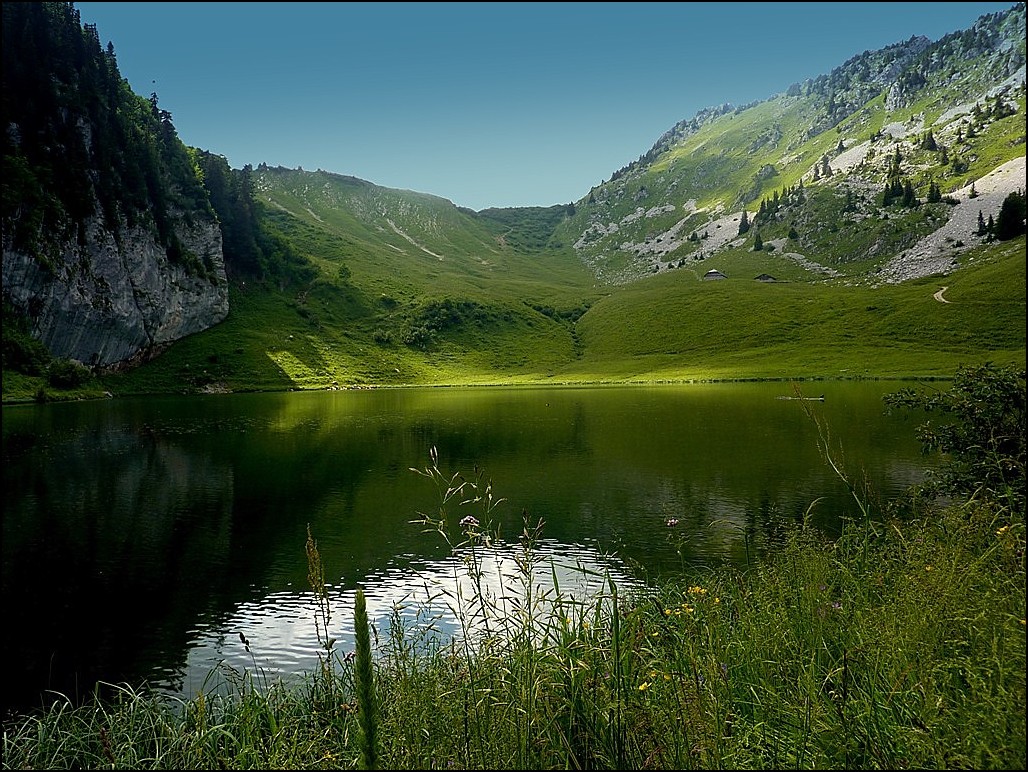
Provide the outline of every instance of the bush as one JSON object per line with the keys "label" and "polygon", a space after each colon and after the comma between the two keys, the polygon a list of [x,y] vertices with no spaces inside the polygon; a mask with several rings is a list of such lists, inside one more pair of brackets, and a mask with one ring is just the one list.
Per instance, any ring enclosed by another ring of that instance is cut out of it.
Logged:
{"label": "bush", "polygon": [[60,359],[52,361],[47,374],[47,379],[50,386],[60,389],[76,389],[88,382],[92,376],[90,370],[77,361]]}
{"label": "bush", "polygon": [[980,366],[958,368],[950,391],[924,394],[908,388],[885,396],[884,400],[890,408],[920,408],[929,413],[950,414],[955,420],[948,423],[933,423],[931,417],[917,429],[925,452],[939,451],[947,458],[940,469],[929,471],[927,481],[916,491],[919,495],[930,497],[943,496],[976,498],[1006,505],[1017,511],[1023,511],[1025,504],[1025,428],[1026,370],[1009,366],[1001,368],[987,363]]}
{"label": "bush", "polygon": [[2,344],[2,365],[5,370],[10,370],[33,376],[43,375],[51,359],[50,353],[42,343],[26,335],[13,334],[9,336],[5,335]]}

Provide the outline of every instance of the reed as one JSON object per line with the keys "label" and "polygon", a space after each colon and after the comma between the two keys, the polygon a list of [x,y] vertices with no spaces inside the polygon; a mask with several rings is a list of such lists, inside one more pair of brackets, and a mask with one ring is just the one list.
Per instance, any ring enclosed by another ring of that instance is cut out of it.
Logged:
{"label": "reed", "polygon": [[[363,591],[355,600],[356,655],[340,657],[327,645],[332,662],[296,688],[258,678],[226,695],[174,701],[141,691],[119,690],[114,699],[73,707],[69,701],[4,724],[3,768],[351,768],[612,769],[905,768],[1023,768],[1025,760],[1025,513],[977,498],[895,516],[870,506],[831,540],[801,521],[790,527],[767,556],[745,568],[714,567],[643,590],[625,590],[604,576],[595,595],[579,597],[560,586],[556,571],[535,550],[544,525],[527,519],[516,542],[506,543],[492,524],[502,501],[480,469],[470,476],[442,471],[434,449],[422,473],[437,489],[439,509],[415,522],[440,534],[451,546],[457,589],[433,591],[461,623],[456,636],[440,636],[432,623],[412,628],[394,609],[390,634],[372,646]],[[324,571],[313,538],[307,538],[313,589],[324,586]],[[318,607],[325,637],[334,627],[326,608]],[[499,568],[515,545],[514,571]]]}
{"label": "reed", "polygon": [[374,770],[378,768],[377,729],[378,715],[378,702],[375,687],[373,664],[365,596],[362,588],[356,590],[354,619],[355,623],[356,654],[355,663],[357,690],[357,699],[360,730],[360,759],[362,769]]}

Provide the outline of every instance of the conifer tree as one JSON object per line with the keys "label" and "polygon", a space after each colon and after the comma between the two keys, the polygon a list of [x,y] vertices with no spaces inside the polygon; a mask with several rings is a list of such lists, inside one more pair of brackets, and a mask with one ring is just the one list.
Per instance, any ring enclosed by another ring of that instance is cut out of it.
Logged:
{"label": "conifer tree", "polygon": [[994,233],[996,238],[1003,241],[1014,238],[1025,233],[1026,206],[1024,191],[1019,190],[1009,194],[1003,201],[999,214],[996,220]]}
{"label": "conifer tree", "polygon": [[889,174],[891,176],[898,176],[901,172],[901,164],[903,157],[898,146],[897,145],[891,164]]}
{"label": "conifer tree", "polygon": [[903,186],[902,198],[901,201],[903,206],[911,208],[916,207],[919,203],[917,199],[912,185],[908,179]]}
{"label": "conifer tree", "polygon": [[747,213],[745,209],[744,209],[741,216],[738,234],[742,235],[749,231],[750,226]]}

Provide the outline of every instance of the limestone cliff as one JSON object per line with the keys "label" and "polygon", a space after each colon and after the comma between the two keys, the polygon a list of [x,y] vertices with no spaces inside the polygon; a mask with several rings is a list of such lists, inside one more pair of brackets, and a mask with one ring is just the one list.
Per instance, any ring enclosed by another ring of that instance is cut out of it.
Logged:
{"label": "limestone cliff", "polygon": [[180,219],[174,229],[185,250],[205,257],[204,271],[170,259],[153,231],[139,224],[121,229],[118,240],[95,216],[84,223],[84,243],[75,238],[61,245],[55,264],[48,268],[36,258],[15,249],[4,235],[2,276],[4,298],[31,320],[33,335],[43,342],[55,356],[77,360],[87,365],[106,367],[130,360],[145,359],[166,344],[221,322],[228,313],[228,288],[224,266],[221,231],[213,217],[201,221],[194,214],[191,225]]}
{"label": "limestone cliff", "polygon": [[146,99],[135,94],[119,72],[112,44],[102,48],[95,26],[84,25],[72,3],[5,3],[3,7],[3,81],[4,121],[0,135],[3,162],[2,219],[2,291],[5,307],[24,317],[30,331],[56,356],[103,368],[146,358],[167,344],[221,322],[229,311],[222,229],[191,150],[179,140],[169,112],[160,108],[156,93]]}

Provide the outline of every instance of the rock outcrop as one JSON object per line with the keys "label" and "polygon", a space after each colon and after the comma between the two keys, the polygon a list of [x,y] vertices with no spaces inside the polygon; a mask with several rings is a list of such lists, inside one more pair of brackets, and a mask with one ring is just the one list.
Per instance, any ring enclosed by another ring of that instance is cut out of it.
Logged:
{"label": "rock outcrop", "polygon": [[66,240],[49,266],[36,257],[15,249],[6,232],[3,241],[2,283],[4,299],[32,320],[32,333],[57,357],[76,360],[86,365],[105,368],[126,362],[144,360],[167,344],[217,324],[228,315],[228,292],[220,227],[213,217],[191,212],[189,217],[175,217],[174,230],[189,260],[171,260],[152,229],[140,224],[121,228],[117,237],[94,216],[83,223],[82,238]]}

